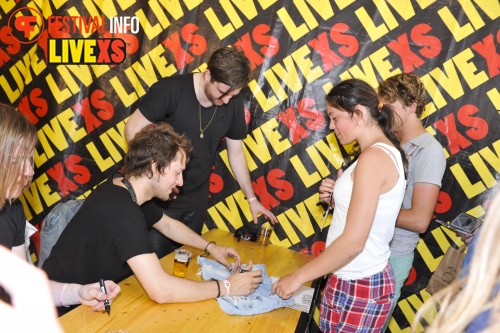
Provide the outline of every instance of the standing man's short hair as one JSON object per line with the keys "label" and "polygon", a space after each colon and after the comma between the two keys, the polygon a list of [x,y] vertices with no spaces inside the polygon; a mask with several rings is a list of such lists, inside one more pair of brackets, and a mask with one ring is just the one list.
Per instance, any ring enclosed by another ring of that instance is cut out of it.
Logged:
{"label": "standing man's short hair", "polygon": [[217,50],[212,54],[207,64],[207,68],[210,72],[212,80],[222,83],[228,86],[233,90],[243,88],[247,86],[250,80],[250,62],[241,49],[234,47],[225,47]]}
{"label": "standing man's short hair", "polygon": [[420,118],[425,107],[426,103],[425,87],[421,81],[419,75],[412,73],[400,73],[385,80],[379,84],[378,91],[379,97],[387,102],[392,103],[398,100],[404,105],[408,107],[415,102],[417,103],[416,112],[417,117]]}
{"label": "standing man's short hair", "polygon": [[172,126],[164,122],[150,124],[137,133],[129,143],[127,152],[124,158],[124,164],[122,170],[123,177],[139,177],[145,175],[150,178],[154,175],[151,168],[151,163],[156,163],[158,172],[162,173],[166,167],[176,160],[177,152],[181,151],[185,157],[187,165],[189,160],[189,156],[192,149],[191,142],[185,134],[180,135],[173,130]]}

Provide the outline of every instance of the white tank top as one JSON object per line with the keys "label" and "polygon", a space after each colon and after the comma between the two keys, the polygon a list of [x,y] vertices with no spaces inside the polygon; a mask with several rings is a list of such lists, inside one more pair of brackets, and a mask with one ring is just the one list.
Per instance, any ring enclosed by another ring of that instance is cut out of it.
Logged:
{"label": "white tank top", "polygon": [[[363,251],[349,263],[340,269],[333,273],[338,277],[346,280],[350,279],[354,280],[368,277],[383,270],[387,264],[390,256],[390,250],[389,245],[394,233],[396,220],[400,210],[406,185],[404,174],[404,169],[400,153],[395,147],[382,143],[375,143],[372,147],[380,148],[390,156],[397,168],[399,175],[396,185],[390,190],[380,196],[373,223]],[[338,237],[343,233],[345,227],[347,212],[352,195],[353,183],[351,175],[357,164],[357,160],[342,173],[341,177],[337,179],[334,190],[334,194],[335,208],[333,214],[332,220],[327,237],[326,246],[328,246]]]}

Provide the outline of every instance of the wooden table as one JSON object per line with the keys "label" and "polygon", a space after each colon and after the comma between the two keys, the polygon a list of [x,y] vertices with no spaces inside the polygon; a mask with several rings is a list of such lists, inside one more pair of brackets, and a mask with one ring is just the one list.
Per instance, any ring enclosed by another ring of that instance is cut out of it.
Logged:
{"label": "wooden table", "polygon": [[[264,314],[249,316],[239,316],[229,315],[222,311],[215,299],[192,303],[158,304],[150,299],[134,275],[120,282],[121,292],[112,303],[110,317],[104,312],[93,312],[90,307],[80,306],[60,318],[61,325],[67,333],[82,332],[105,332],[112,329],[123,329],[131,333],[148,332],[171,332],[175,333],[184,332],[192,333],[205,332],[222,333],[229,332],[233,333],[246,332],[294,332],[301,313],[300,311],[288,308],[280,308]],[[244,263],[252,262],[266,264],[267,275],[279,277],[294,271],[309,261],[311,257],[299,253],[276,245],[263,246],[258,243],[242,240],[238,243],[231,233],[218,229],[213,229],[203,235],[206,240],[214,241],[219,245],[233,246],[240,254]],[[199,281],[203,280],[201,275],[195,275],[200,267],[195,258],[204,251],[186,246],[184,247],[193,252],[193,258],[188,267],[186,278]],[[173,252],[160,260],[165,271],[171,274],[173,270]]]}

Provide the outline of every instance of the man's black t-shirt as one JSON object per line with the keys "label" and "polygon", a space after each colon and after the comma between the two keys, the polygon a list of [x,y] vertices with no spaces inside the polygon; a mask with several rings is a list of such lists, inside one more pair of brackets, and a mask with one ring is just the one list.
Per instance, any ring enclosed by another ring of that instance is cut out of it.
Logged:
{"label": "man's black t-shirt", "polygon": [[[180,188],[181,192],[177,199],[165,202],[162,206],[167,208],[194,210],[205,205],[208,197],[209,178],[215,159],[216,152],[221,140],[225,136],[233,140],[245,139],[247,132],[242,97],[238,95],[231,98],[228,104],[218,107],[212,122],[210,120],[215,111],[215,106],[207,108],[199,105],[194,89],[193,74],[186,74],[161,79],[155,84],[151,88],[140,103],[138,107],[142,114],[151,122],[165,121],[171,125],[177,133],[181,134],[185,133],[191,140],[193,148],[189,162],[183,175],[184,185]],[[204,137],[200,139],[200,110],[202,129],[208,126],[203,133]]]}
{"label": "man's black t-shirt", "polygon": [[62,233],[43,266],[50,279],[58,282],[88,284],[96,282],[101,278],[119,281],[131,274],[131,270],[126,261],[137,255],[154,252],[148,241],[147,232],[153,225],[161,219],[162,211],[150,201],[140,207],[133,202],[127,189],[113,184],[111,180],[108,180],[93,191]]}

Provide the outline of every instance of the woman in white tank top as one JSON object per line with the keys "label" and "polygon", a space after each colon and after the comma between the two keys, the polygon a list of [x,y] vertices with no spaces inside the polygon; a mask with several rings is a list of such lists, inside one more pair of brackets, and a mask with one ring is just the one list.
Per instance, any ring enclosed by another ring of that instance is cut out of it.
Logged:
{"label": "woman in white tank top", "polygon": [[405,188],[405,156],[399,145],[399,141],[391,130],[394,114],[390,107],[380,102],[375,90],[366,82],[356,79],[349,79],[338,84],[327,94],[327,112],[330,119],[330,126],[340,143],[344,145],[357,141],[357,149],[352,160],[335,184],[334,193],[335,208],[331,225],[328,233],[325,251],[313,260],[295,272],[283,277],[273,285],[273,292],[284,298],[289,298],[303,283],[331,273],[322,298],[321,308],[320,327],[323,332],[380,332],[391,309],[395,283],[393,273],[388,260],[390,255],[389,244],[394,232],[395,224],[402,202]]}

